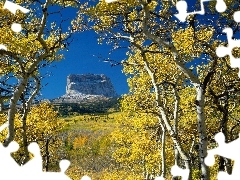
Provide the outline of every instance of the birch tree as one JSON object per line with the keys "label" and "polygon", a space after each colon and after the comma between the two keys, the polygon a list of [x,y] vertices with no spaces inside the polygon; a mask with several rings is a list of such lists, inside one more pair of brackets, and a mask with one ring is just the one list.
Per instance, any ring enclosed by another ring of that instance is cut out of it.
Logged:
{"label": "birch tree", "polygon": [[[59,159],[63,158],[60,154],[61,146],[62,142],[60,138],[58,137],[58,133],[62,130],[65,125],[64,121],[60,120],[57,112],[53,110],[53,106],[47,103],[41,103],[30,108],[25,120],[23,123],[21,112],[17,113],[14,120],[15,122],[15,136],[14,140],[17,141],[20,146],[18,152],[14,153],[14,157],[19,165],[23,165],[31,159],[32,157],[27,148],[31,142],[37,142],[40,147],[43,160],[43,165],[45,170],[48,171],[49,165],[54,166],[58,166]],[[0,140],[3,141],[7,134],[7,130],[3,130],[0,134]],[[0,116],[0,123],[4,123],[7,115],[2,113]],[[24,132],[22,127],[24,123]],[[62,150],[64,149],[62,144]]]}
{"label": "birch tree", "polygon": [[[16,3],[29,10],[29,13],[25,14],[19,11],[14,15],[9,9],[3,8],[4,3],[1,3],[1,24],[3,25],[0,29],[0,43],[7,47],[4,49],[0,49],[1,60],[0,67],[1,71],[0,77],[3,83],[1,83],[1,88],[7,90],[8,93],[3,94],[4,103],[7,107],[8,114],[7,116],[8,132],[6,140],[4,142],[5,147],[14,139],[15,129],[14,120],[17,110],[17,106],[24,108],[22,119],[24,121],[31,105],[32,101],[39,91],[41,86],[41,75],[39,70],[52,62],[60,60],[63,58],[62,51],[68,47],[73,32],[71,27],[65,28],[71,24],[67,18],[69,17],[63,15],[63,11],[69,6],[77,7],[77,1],[65,0],[62,1],[48,0],[46,1],[17,1]],[[15,22],[21,23],[22,31],[18,32],[11,31],[10,25]],[[28,89],[32,86],[32,90]],[[24,97],[26,100],[22,101]]]}
{"label": "birch tree", "polygon": [[[211,82],[216,71],[219,59],[216,55],[215,51],[220,41],[218,37],[224,22],[233,28],[237,26],[230,18],[229,14],[233,14],[236,9],[238,2],[226,1],[228,9],[224,14],[220,15],[215,10],[215,2],[209,3],[205,8],[207,11],[205,16],[199,15],[192,15],[188,16],[186,23],[181,23],[174,18],[174,12],[176,15],[175,2],[171,1],[126,1],[122,0],[109,3],[102,1],[86,10],[86,14],[91,17],[89,18],[93,23],[93,29],[99,34],[99,42],[105,42],[113,45],[113,49],[117,49],[128,42],[130,51],[133,52],[140,51],[142,62],[141,66],[148,74],[154,90],[156,106],[160,115],[161,123],[164,124],[174,143],[181,157],[185,162],[185,167],[190,169],[190,159],[180,146],[176,132],[171,124],[160,95],[161,93],[157,79],[157,75],[153,66],[148,62],[147,53],[149,53],[149,49],[153,44],[168,57],[167,62],[172,61],[179,71],[184,74],[194,88],[196,97],[195,100],[195,108],[198,137],[198,151],[201,173],[201,180],[210,180],[210,174],[209,167],[203,162],[207,154],[207,150],[208,140],[206,126],[206,114],[205,110],[206,102],[206,91],[208,86]],[[198,74],[198,72],[189,68],[190,64],[194,64],[198,60],[197,64],[209,64],[206,69],[204,75]],[[218,17],[217,21],[210,19]],[[172,69],[167,69],[170,73]],[[134,65],[139,67],[139,64]]]}

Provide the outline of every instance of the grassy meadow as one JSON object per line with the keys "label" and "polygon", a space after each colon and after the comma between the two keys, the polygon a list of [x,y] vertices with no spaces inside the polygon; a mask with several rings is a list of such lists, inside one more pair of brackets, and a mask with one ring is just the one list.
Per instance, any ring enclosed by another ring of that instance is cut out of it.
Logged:
{"label": "grassy meadow", "polygon": [[61,118],[66,124],[62,132],[64,145],[64,148],[66,152],[66,159],[70,160],[71,164],[66,174],[74,180],[78,180],[84,175],[88,175],[95,179],[101,179],[102,174],[104,171],[108,171],[115,168],[116,164],[111,155],[114,149],[114,145],[111,141],[111,134],[117,126],[116,120],[122,114],[119,112],[113,112],[115,113],[96,114],[80,115],[72,116]]}

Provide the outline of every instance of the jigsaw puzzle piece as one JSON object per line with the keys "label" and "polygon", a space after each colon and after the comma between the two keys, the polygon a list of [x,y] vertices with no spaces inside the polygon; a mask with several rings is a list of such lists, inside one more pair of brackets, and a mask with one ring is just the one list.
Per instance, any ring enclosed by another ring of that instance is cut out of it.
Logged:
{"label": "jigsaw puzzle piece", "polygon": [[[180,20],[178,21],[185,22],[188,15],[194,14],[198,14],[203,15],[205,14],[204,5],[203,3],[209,1],[213,1],[211,0],[201,0],[200,3],[201,9],[200,11],[196,11],[189,13],[187,13],[187,10],[188,6],[186,1],[185,0],[181,0],[176,3],[176,8],[178,12],[179,13],[174,15]],[[218,12],[223,12],[225,11],[227,7],[225,2],[223,1],[225,0],[217,0],[216,5],[215,7]]]}
{"label": "jigsaw puzzle piece", "polygon": [[0,177],[8,177],[10,179],[14,179],[13,173],[11,172],[15,172],[18,173],[20,169],[20,167],[17,163],[13,158],[11,155],[11,153],[16,152],[19,148],[19,146],[17,142],[13,141],[6,147],[4,147],[0,142],[0,157],[1,161],[0,166]]}
{"label": "jigsaw puzzle piece", "polygon": [[91,178],[90,177],[85,175],[85,176],[82,177],[81,180],[91,180]]}
{"label": "jigsaw puzzle piece", "polygon": [[15,15],[17,10],[19,10],[24,13],[25,13],[25,14],[29,12],[30,10],[27,9],[21,6],[11,2],[7,0],[6,1],[4,4],[3,9],[7,9],[12,13]]}
{"label": "jigsaw puzzle piece", "polygon": [[61,160],[59,164],[60,168],[61,171],[59,172],[43,172],[42,174],[42,178],[45,180],[51,180],[55,179],[62,180],[71,180],[65,173],[65,172],[70,165],[70,161],[66,160]]}
{"label": "jigsaw puzzle piece", "polygon": [[180,0],[182,1],[178,1],[176,4],[176,9],[178,10],[178,14],[175,14],[175,16],[180,20],[178,21],[185,22],[187,17],[189,14],[187,12],[187,5],[186,1]]}
{"label": "jigsaw puzzle piece", "polygon": [[238,155],[240,151],[240,140],[238,139],[237,139],[234,141],[227,143],[225,143],[225,138],[222,132],[220,132],[215,135],[215,139],[218,144],[218,147],[210,150],[208,150],[208,154],[205,159],[205,163],[210,165],[212,162],[212,157],[214,157],[214,155],[218,155],[231,159],[239,159],[239,155]]}
{"label": "jigsaw puzzle piece", "polygon": [[235,21],[235,22],[239,23],[240,21],[240,11],[236,11],[236,13],[235,11],[233,17]]}
{"label": "jigsaw puzzle piece", "polygon": [[227,9],[226,2],[225,4],[224,0],[217,0],[216,6],[215,7],[217,11],[221,13],[225,11]]}
{"label": "jigsaw puzzle piece", "polygon": [[217,46],[216,53],[219,58],[220,56],[220,58],[225,56],[229,54],[228,52],[228,48],[223,46],[219,46],[218,48]]}
{"label": "jigsaw puzzle piece", "polygon": [[182,180],[188,180],[190,170],[189,172],[189,169],[183,169],[176,165],[175,165],[173,166],[172,166],[171,170],[171,174],[174,176],[181,176],[182,178]]}
{"label": "jigsaw puzzle piece", "polygon": [[219,179],[238,179],[240,176],[240,170],[239,172],[240,166],[240,158],[239,154],[240,150],[240,140],[239,138],[231,142],[227,143],[225,143],[225,138],[224,134],[220,132],[221,133],[219,133],[215,135],[215,139],[218,144],[218,147],[210,150],[208,150],[208,153],[205,159],[205,161],[206,165],[211,166],[214,164],[215,160],[214,156],[216,155],[224,157],[229,159],[234,160],[234,166],[232,172],[232,174],[230,175],[224,172],[219,172]]}
{"label": "jigsaw puzzle piece", "polygon": [[[227,34],[228,46],[226,47],[220,46],[216,48],[216,53],[218,57],[223,57],[227,55],[230,57],[230,66],[233,68],[240,68],[240,58],[235,58],[232,54],[232,50],[235,48],[240,47],[240,40],[238,40],[232,39],[233,34],[233,30],[230,28],[226,28],[222,31]],[[239,77],[240,77],[240,72],[238,73]]]}
{"label": "jigsaw puzzle piece", "polygon": [[42,167],[42,158],[39,146],[36,142],[31,142],[28,147],[28,151],[34,155],[34,157],[25,164],[21,166],[21,170],[20,175],[21,177],[25,177],[25,180],[30,180],[35,178],[33,177],[39,177],[37,178],[42,179],[42,172],[43,174]]}
{"label": "jigsaw puzzle piece", "polygon": [[159,176],[154,179],[155,180],[166,180],[161,176]]}

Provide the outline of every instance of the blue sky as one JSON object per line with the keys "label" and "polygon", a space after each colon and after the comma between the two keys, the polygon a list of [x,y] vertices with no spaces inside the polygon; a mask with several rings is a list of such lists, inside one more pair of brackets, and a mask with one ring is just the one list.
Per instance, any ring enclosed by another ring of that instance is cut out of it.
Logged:
{"label": "blue sky", "polygon": [[[56,98],[60,96],[65,94],[66,88],[66,79],[69,74],[82,74],[87,73],[100,74],[104,74],[110,78],[117,93],[120,95],[128,92],[127,78],[122,72],[122,66],[112,66],[108,63],[104,62],[97,57],[100,55],[104,58],[108,58],[109,57],[108,53],[112,46],[102,45],[97,44],[97,35],[93,32],[81,32],[73,37],[76,39],[70,44],[69,51],[64,53],[65,59],[59,62],[55,63],[50,67],[49,67],[44,70],[45,78],[42,83],[43,87],[41,91],[41,98],[45,98],[49,99]],[[118,61],[120,61],[126,58],[124,51],[118,51],[112,55],[111,54],[111,59]],[[70,18],[74,16],[75,13],[71,10],[66,11]],[[189,9],[191,12],[191,5],[196,1],[188,1]]]}
{"label": "blue sky", "polygon": [[[45,98],[49,99],[56,98],[65,94],[66,90],[66,79],[69,74],[83,74],[87,73],[100,74],[104,74],[110,78],[114,87],[115,87],[116,93],[120,95],[128,92],[127,78],[122,72],[122,66],[114,66],[112,67],[110,63],[105,62],[101,59],[97,58],[100,56],[104,58],[108,58],[109,57],[114,60],[119,61],[123,60],[126,56],[124,51],[119,51],[109,56],[109,51],[111,48],[111,46],[103,45],[99,45],[97,41],[97,34],[92,31],[85,31],[74,35],[74,40],[69,47],[69,51],[64,52],[65,59],[61,61],[54,63],[49,67],[45,67],[42,71],[43,71],[44,80],[42,82],[43,86],[41,92],[42,96],[40,98]],[[74,9],[68,8],[62,12],[70,18],[68,19],[73,19],[75,14]],[[54,21],[57,19],[55,15],[55,19],[51,18],[50,21]]]}
{"label": "blue sky", "polygon": [[[97,35],[93,32],[88,32],[79,33],[73,37],[75,37],[69,48],[69,51],[64,53],[65,59],[59,62],[55,63],[46,69],[47,74],[45,74],[46,78],[44,80],[42,85],[44,86],[41,92],[43,98],[47,98],[49,99],[58,97],[65,94],[66,88],[66,79],[69,74],[80,74],[89,73],[100,74],[104,74],[110,78],[115,88],[116,92],[120,95],[128,92],[128,86],[126,80],[126,76],[122,72],[122,66],[111,66],[110,63],[104,62],[97,57],[100,55],[105,58],[109,57],[108,52],[111,47],[106,45],[99,45],[97,42]],[[124,52],[119,52],[113,56],[111,56],[114,60],[119,61],[124,60],[125,56]]]}

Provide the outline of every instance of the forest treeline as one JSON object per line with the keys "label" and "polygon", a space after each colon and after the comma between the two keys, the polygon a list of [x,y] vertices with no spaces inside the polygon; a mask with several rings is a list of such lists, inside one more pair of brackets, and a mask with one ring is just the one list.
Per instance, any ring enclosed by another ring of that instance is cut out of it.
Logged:
{"label": "forest treeline", "polygon": [[57,110],[60,116],[68,116],[82,114],[101,113],[106,113],[110,111],[119,111],[119,99],[117,98],[110,98],[106,100],[101,100],[90,102],[69,103],[53,103],[54,109]]}

